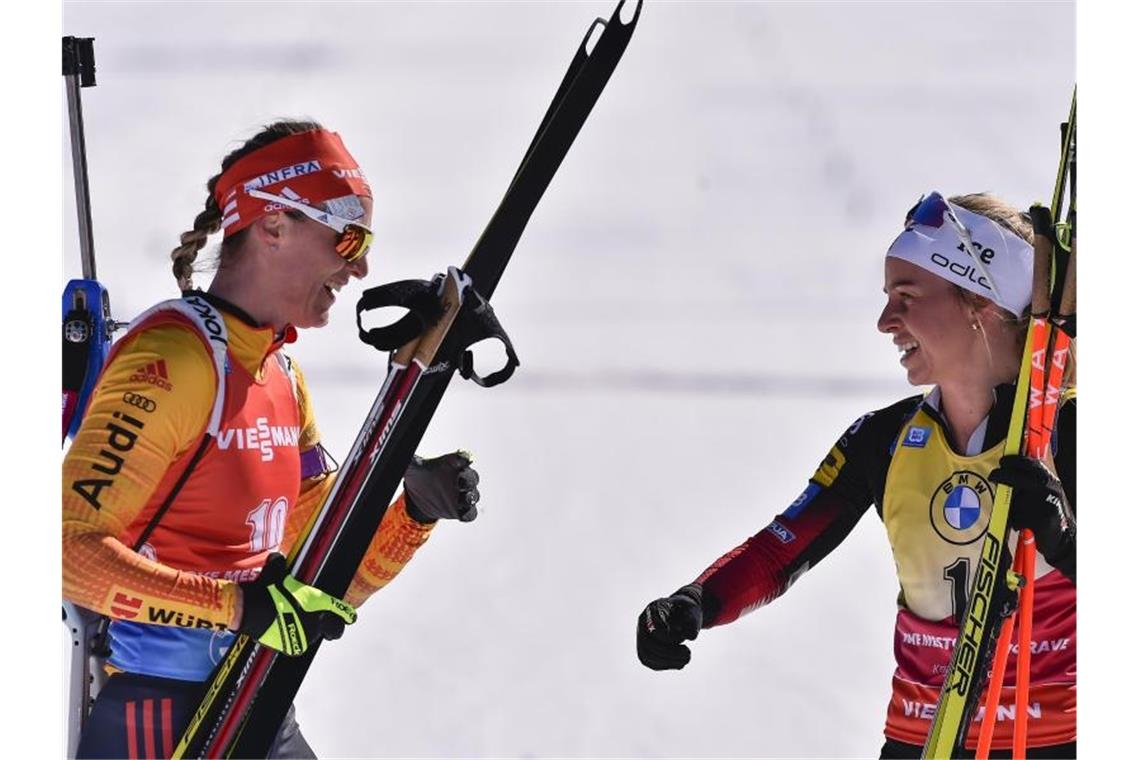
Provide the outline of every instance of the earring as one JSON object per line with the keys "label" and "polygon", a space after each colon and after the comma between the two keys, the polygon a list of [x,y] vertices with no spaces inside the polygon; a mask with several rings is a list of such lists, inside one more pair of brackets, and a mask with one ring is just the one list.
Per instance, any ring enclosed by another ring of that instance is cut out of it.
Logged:
{"label": "earring", "polygon": [[978,322],[974,322],[970,324],[973,331],[977,331],[980,329],[980,325]]}

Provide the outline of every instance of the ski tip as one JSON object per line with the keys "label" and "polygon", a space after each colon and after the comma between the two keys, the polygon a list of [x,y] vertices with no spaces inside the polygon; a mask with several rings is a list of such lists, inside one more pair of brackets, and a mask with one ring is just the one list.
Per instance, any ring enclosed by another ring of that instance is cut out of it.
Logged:
{"label": "ski tip", "polygon": [[627,3],[626,0],[620,0],[617,8],[614,14],[613,19],[617,20],[624,25],[632,25],[636,23],[639,17],[642,7],[643,0],[636,0],[632,15],[627,19],[622,19],[622,13]]}
{"label": "ski tip", "polygon": [[623,13],[626,9],[627,0],[620,1],[609,21],[599,17],[592,22],[582,42],[581,51],[586,55],[590,55],[602,37],[603,33],[609,28],[610,22],[616,22],[616,27],[626,27],[620,31],[627,40],[640,15],[643,0],[637,0],[633,5],[632,15],[627,18],[623,18]]}
{"label": "ski tip", "polygon": [[596,18],[591,24],[582,40],[581,47],[581,52],[587,56],[591,55],[602,35],[606,27],[606,21],[601,18]]}

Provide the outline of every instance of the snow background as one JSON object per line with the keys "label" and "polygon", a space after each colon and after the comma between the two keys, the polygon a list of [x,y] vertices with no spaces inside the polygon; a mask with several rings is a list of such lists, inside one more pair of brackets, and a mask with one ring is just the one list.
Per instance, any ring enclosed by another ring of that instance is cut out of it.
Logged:
{"label": "snow background", "polygon": [[[455,381],[420,447],[424,454],[471,448],[482,476],[481,517],[471,525],[442,524],[403,575],[371,600],[343,640],[323,648],[296,702],[302,729],[318,753],[327,757],[564,756],[858,757],[878,752],[889,687],[896,584],[887,540],[875,515],[867,515],[844,545],[782,599],[729,627],[702,632],[691,665],[678,674],[643,669],[634,652],[634,619],[646,602],[689,581],[714,559],[762,527],[794,498],[840,432],[858,415],[910,393],[889,340],[873,327],[883,301],[881,255],[921,193],[992,190],[1021,206],[1049,197],[1075,70],[1072,3],[882,3],[650,3],[613,78],[532,219],[493,302],[524,363],[510,384],[489,391]],[[205,182],[229,150],[279,116],[312,116],[341,133],[377,195],[370,281],[343,290],[328,329],[303,335],[293,352],[306,369],[327,447],[345,454],[382,378],[385,359],[356,341],[353,304],[364,287],[461,264],[498,202],[579,41],[594,16],[610,16],[612,2],[572,3],[64,3],[63,33],[95,37],[98,86],[83,92],[99,275],[121,320],[176,292],[167,254],[204,204]],[[67,134],[64,134],[64,279],[79,275]]]}

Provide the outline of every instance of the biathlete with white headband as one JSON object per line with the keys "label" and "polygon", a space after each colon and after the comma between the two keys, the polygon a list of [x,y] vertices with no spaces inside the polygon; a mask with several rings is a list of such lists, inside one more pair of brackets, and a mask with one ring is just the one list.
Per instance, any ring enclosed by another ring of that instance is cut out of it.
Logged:
{"label": "biathlete with white headband", "polygon": [[[141,315],[114,347],[63,465],[63,594],[65,599],[109,617],[109,680],[99,694],[79,746],[78,757],[169,757],[212,671],[240,631],[285,654],[300,655],[319,637],[336,638],[356,619],[355,608],[399,573],[442,518],[475,519],[478,477],[465,451],[413,463],[405,475],[405,490],[388,509],[344,600],[336,599],[287,575],[284,558],[331,488],[335,469],[323,448],[302,372],[283,351],[301,329],[325,326],[338,291],[352,279],[366,276],[373,200],[368,182],[338,135],[313,122],[281,121],[269,126],[222,160],[222,172],[209,180],[206,205],[172,254],[173,269],[184,297],[159,304]],[[207,292],[192,289],[193,262],[209,235],[223,230],[217,271]],[[272,749],[271,757],[314,757],[290,713]]]}
{"label": "biathlete with white headband", "polygon": [[[1038,549],[1028,739],[1029,757],[1074,757],[1076,752],[1076,549],[1075,388],[1066,388],[1055,429],[1050,467],[1028,458],[1002,456],[1026,331],[1032,272],[1032,229],[1027,215],[986,193],[949,198],[931,192],[907,214],[905,228],[888,249],[885,264],[885,304],[877,328],[892,337],[911,385],[934,385],[931,390],[859,417],[838,439],[798,497],[765,528],[722,557],[673,595],[651,602],[637,618],[637,653],[643,665],[656,670],[681,669],[692,655],[683,641],[695,639],[701,629],[724,625],[782,595],[800,577],[840,545],[872,503],[886,529],[900,584],[894,648],[897,663],[884,733],[883,758],[919,757],[928,733],[964,605],[975,574],[997,482],[1015,486],[1010,525],[1034,530]],[[1010,757],[1016,657],[1009,658],[991,757]],[[966,745],[974,754],[980,723],[973,722]]]}

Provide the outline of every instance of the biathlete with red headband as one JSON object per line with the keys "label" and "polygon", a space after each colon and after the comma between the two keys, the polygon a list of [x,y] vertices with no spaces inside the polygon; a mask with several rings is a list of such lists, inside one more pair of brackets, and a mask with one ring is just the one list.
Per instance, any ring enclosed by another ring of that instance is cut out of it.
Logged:
{"label": "biathlete with red headband", "polygon": [[[681,669],[692,655],[683,641],[695,639],[701,629],[724,625],[782,595],[800,577],[840,545],[872,503],[886,529],[900,584],[894,646],[896,664],[881,753],[882,758],[919,757],[930,725],[974,574],[998,482],[1015,486],[1010,525],[1034,530],[1038,549],[1028,732],[1029,757],[1074,757],[1076,752],[1076,550],[1075,387],[1065,391],[1054,433],[1050,466],[1025,457],[1002,457],[1027,325],[1032,273],[1032,229],[1027,215],[985,193],[948,199],[932,192],[907,214],[905,228],[886,252],[884,291],[888,297],[877,328],[892,337],[911,385],[934,385],[931,390],[859,417],[838,439],[798,497],[765,528],[722,557],[673,595],[652,601],[637,618],[637,653],[643,665],[656,670]],[[1009,658],[991,757],[1010,757],[1016,657]],[[975,749],[980,723],[973,722],[966,747]]]}
{"label": "biathlete with red headband", "polygon": [[[478,477],[466,452],[414,462],[405,475],[405,489],[386,513],[344,600],[336,599],[287,575],[284,558],[334,483],[301,370],[283,351],[301,329],[325,326],[338,291],[352,279],[366,276],[373,198],[364,174],[336,134],[312,122],[282,121],[269,126],[223,160],[221,173],[209,180],[206,205],[171,256],[183,298],[161,303],[141,315],[112,350],[63,466],[63,595],[68,600],[109,617],[109,680],[99,694],[79,746],[78,757],[169,757],[212,671],[239,631],[285,654],[302,654],[317,637],[336,638],[357,618],[354,608],[397,575],[442,518],[475,519]],[[209,235],[223,231],[217,271],[207,292],[192,290],[193,262]],[[274,757],[314,757],[290,713],[271,750]]]}

